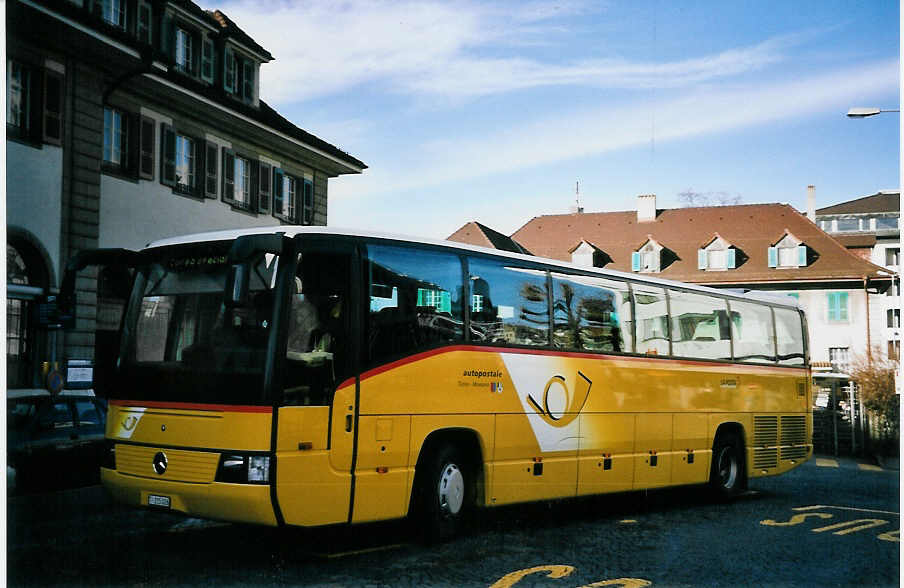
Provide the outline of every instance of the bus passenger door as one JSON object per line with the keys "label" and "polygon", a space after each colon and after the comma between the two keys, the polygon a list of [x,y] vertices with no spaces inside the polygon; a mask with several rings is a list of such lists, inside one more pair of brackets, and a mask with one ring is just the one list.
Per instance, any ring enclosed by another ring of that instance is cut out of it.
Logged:
{"label": "bus passenger door", "polygon": [[282,374],[278,413],[277,436],[277,499],[286,524],[312,526],[348,522],[353,481],[352,464],[357,412],[356,373],[358,347],[355,336],[358,317],[354,274],[358,265],[353,244],[333,241],[320,243],[307,240],[302,245],[293,282],[289,287],[288,329],[283,368],[276,372]]}

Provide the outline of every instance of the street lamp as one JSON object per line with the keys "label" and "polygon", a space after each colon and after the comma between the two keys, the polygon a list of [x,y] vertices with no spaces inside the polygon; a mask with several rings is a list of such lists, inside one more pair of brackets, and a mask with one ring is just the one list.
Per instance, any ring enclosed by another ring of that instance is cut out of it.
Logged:
{"label": "street lamp", "polygon": [[885,112],[899,112],[899,109],[883,109],[871,107],[853,107],[848,111],[847,116],[853,118],[864,118],[876,115]]}

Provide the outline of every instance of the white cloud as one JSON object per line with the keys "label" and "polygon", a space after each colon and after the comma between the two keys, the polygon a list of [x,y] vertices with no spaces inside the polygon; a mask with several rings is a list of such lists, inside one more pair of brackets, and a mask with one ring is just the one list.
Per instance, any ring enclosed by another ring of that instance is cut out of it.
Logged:
{"label": "white cloud", "polygon": [[[344,178],[331,184],[331,199],[360,198],[382,193],[399,193],[600,154],[649,143],[653,137],[658,143],[722,132],[783,120],[816,116],[831,112],[840,117],[850,104],[896,92],[898,84],[898,62],[893,60],[872,65],[840,70],[779,83],[739,86],[732,88],[693,90],[670,99],[574,112],[561,112],[547,118],[503,130],[471,137],[457,136],[413,146],[405,153],[394,153],[388,161],[368,161],[372,168],[363,176]],[[652,130],[655,117],[655,135]]]}
{"label": "white cloud", "polygon": [[282,104],[295,103],[336,93],[353,91],[373,82],[386,91],[462,99],[542,86],[575,85],[615,88],[679,87],[757,70],[783,59],[783,50],[799,41],[799,36],[776,37],[752,46],[723,51],[712,55],[663,63],[633,62],[622,59],[599,59],[564,62],[504,56],[511,47],[540,43],[568,43],[566,18],[603,8],[590,2],[531,2],[514,10],[490,4],[352,0],[340,4],[320,3],[276,4],[241,1],[224,4],[223,10],[254,38],[263,39],[277,60],[261,69],[264,98]]}

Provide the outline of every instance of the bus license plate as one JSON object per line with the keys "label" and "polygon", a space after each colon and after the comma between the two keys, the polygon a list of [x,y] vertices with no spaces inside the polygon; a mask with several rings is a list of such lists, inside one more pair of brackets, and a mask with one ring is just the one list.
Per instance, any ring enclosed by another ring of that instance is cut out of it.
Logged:
{"label": "bus license plate", "polygon": [[171,501],[170,497],[166,496],[154,495],[148,495],[148,505],[158,507],[170,508]]}

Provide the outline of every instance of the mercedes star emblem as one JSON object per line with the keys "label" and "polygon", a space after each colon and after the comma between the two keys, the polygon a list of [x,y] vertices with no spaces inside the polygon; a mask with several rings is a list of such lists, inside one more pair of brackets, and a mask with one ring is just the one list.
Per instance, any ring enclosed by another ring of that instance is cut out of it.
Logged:
{"label": "mercedes star emblem", "polygon": [[162,452],[157,452],[153,459],[152,463],[154,471],[159,475],[163,475],[167,469],[168,461],[166,455]]}

